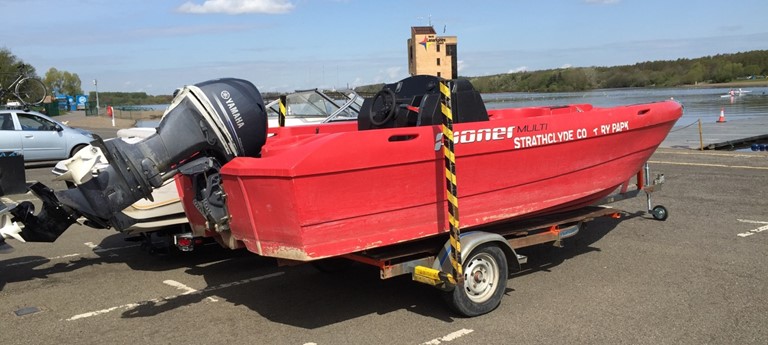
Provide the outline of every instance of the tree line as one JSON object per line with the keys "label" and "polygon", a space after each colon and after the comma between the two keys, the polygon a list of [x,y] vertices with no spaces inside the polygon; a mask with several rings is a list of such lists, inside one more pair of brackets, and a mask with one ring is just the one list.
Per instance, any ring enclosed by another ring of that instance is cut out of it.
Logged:
{"label": "tree line", "polygon": [[[731,82],[742,79],[764,79],[768,72],[768,50],[758,50],[747,52],[709,56],[692,59],[679,59],[675,60],[642,62],[632,65],[605,67],[575,67],[501,74],[485,76],[461,77],[470,80],[476,89],[482,93],[513,92],[561,92],[580,91],[607,88],[646,87],[671,87]],[[355,91],[363,93],[376,93],[384,83],[356,87]]]}
{"label": "tree line", "polygon": [[467,77],[480,93],[508,92],[559,92],[580,91],[604,88],[648,87],[671,87],[702,84],[730,82],[741,79],[765,78],[768,73],[768,49],[747,52],[715,55],[692,59],[679,59],[675,60],[643,62],[632,65],[605,67],[576,67],[473,77]]}
{"label": "tree line", "polygon": [[[99,100],[100,106],[113,105],[115,106],[138,105],[170,104],[172,100],[172,95],[149,95],[145,92],[99,92],[98,94]],[[96,100],[96,96],[94,91],[89,92],[89,102],[94,103]]]}

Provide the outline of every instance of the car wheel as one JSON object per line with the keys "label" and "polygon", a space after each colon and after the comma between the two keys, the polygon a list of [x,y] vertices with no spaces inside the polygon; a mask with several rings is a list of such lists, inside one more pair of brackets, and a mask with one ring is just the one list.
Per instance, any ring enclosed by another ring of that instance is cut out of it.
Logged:
{"label": "car wheel", "polygon": [[75,154],[83,148],[89,145],[81,144],[76,146],[72,149],[72,150],[69,155],[69,158],[73,157]]}

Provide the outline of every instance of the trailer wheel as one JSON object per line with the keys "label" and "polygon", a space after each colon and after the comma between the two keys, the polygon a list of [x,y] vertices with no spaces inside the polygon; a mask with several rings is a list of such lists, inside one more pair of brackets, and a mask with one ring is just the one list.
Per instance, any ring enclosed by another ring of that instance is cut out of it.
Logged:
{"label": "trailer wheel", "polygon": [[669,214],[667,210],[664,206],[658,205],[652,209],[651,213],[655,220],[665,221],[668,218]]}
{"label": "trailer wheel", "polygon": [[463,263],[464,282],[463,286],[458,286],[452,291],[446,293],[446,298],[453,309],[462,314],[469,317],[481,315],[489,312],[496,308],[500,303],[505,291],[508,275],[507,262],[504,252],[497,246],[493,244],[487,244],[477,248],[469,255],[469,259]]}

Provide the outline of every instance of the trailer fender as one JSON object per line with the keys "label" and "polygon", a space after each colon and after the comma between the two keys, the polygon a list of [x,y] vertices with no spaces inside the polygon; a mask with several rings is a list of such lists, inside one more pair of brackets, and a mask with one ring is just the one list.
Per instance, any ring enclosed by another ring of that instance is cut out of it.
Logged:
{"label": "trailer fender", "polygon": [[[483,244],[494,242],[498,242],[498,247],[502,249],[507,258],[508,263],[515,264],[507,266],[511,268],[514,266],[519,270],[524,262],[520,262],[519,257],[504,237],[498,234],[479,231],[465,232],[460,235],[462,263],[464,262],[474,249]],[[452,272],[453,268],[451,264],[450,256],[452,251],[450,240],[446,242],[434,261],[432,268],[444,272]]]}

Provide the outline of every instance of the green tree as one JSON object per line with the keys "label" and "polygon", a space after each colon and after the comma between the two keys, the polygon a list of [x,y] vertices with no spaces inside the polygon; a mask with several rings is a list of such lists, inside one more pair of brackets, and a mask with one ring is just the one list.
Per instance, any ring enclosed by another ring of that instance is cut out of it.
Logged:
{"label": "green tree", "polygon": [[704,65],[701,62],[697,62],[692,65],[681,79],[682,84],[695,84],[699,82],[705,81],[706,69]]}
{"label": "green tree", "polygon": [[742,70],[743,68],[740,63],[737,63],[724,61],[715,68],[714,75],[714,82],[726,82],[730,81],[743,74]]}
{"label": "green tree", "polygon": [[756,65],[749,65],[745,67],[744,68],[744,73],[747,77],[760,75],[762,70],[760,66]]}
{"label": "green tree", "polygon": [[[26,65],[25,70],[26,75],[32,77],[37,77],[36,72],[33,66],[27,65],[22,60],[18,58],[7,48],[0,48],[0,85],[4,88],[9,87],[12,82],[14,82],[18,75],[19,71],[18,67],[22,65]],[[6,99],[0,99],[0,104],[6,104],[10,95],[5,95]]]}
{"label": "green tree", "polygon": [[81,86],[81,81],[79,77],[76,73],[72,73],[65,71],[60,71],[52,67],[46,72],[44,80],[43,80],[50,91],[73,96],[76,95],[83,94]]}
{"label": "green tree", "polygon": [[588,89],[590,89],[594,87],[589,80],[588,76],[584,69],[578,68],[568,68],[562,72],[563,86],[561,91],[582,91]]}

